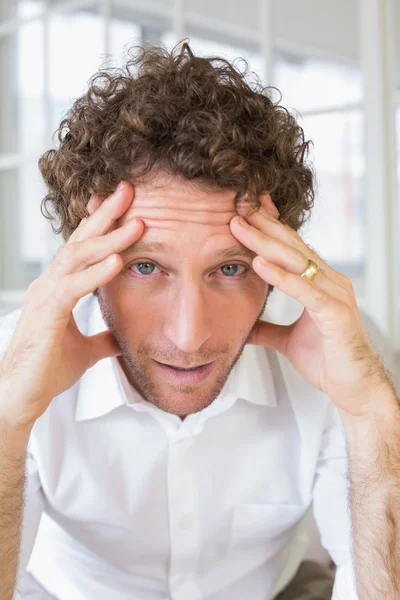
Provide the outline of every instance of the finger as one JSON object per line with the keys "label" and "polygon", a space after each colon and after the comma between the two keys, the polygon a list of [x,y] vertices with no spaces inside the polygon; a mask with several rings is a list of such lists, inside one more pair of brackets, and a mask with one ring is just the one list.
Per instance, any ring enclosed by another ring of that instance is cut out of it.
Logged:
{"label": "finger", "polygon": [[278,220],[280,216],[280,214],[276,206],[273,202],[271,196],[268,192],[264,192],[258,196],[261,204],[261,206],[266,213],[272,218]]}
{"label": "finger", "polygon": [[105,235],[67,244],[62,248],[51,265],[49,272],[55,274],[59,277],[83,270],[90,266],[103,260],[115,253],[121,252],[138,240],[143,233],[144,225],[140,219],[134,219],[121,227]]}
{"label": "finger", "polygon": [[[301,275],[305,271],[308,266],[310,259],[314,261],[319,268],[319,272],[313,280],[316,286],[319,284],[323,273],[327,275],[340,289],[331,291],[336,297],[346,299],[348,296],[353,294],[353,289],[349,280],[329,267],[323,260],[310,250],[304,242],[300,244],[294,245],[289,243],[280,236],[276,234],[272,236],[269,231],[261,230],[248,222],[242,217],[234,217],[231,221],[231,230],[233,234],[239,241],[257,254],[264,258],[269,262],[274,262],[279,266],[297,275]],[[274,248],[272,256],[268,256],[268,249]],[[276,254],[281,252],[281,257],[275,261]],[[282,226],[277,220],[276,225]],[[278,244],[274,247],[274,241]]]}
{"label": "finger", "polygon": [[[240,215],[252,226],[269,236],[280,240],[290,246],[304,253],[305,256],[314,261],[317,265],[325,270],[333,280],[346,289],[351,289],[351,283],[345,276],[333,269],[322,260],[304,241],[298,233],[285,224],[272,217],[262,206],[256,206],[244,205]],[[235,227],[239,219],[237,216],[232,219],[232,225]]]}
{"label": "finger", "polygon": [[[297,276],[301,275],[307,268],[310,260],[299,250],[282,242],[276,238],[269,237],[258,229],[252,226],[244,219],[238,217],[238,221],[243,232],[239,235],[235,232],[234,234],[239,240],[244,245],[250,249],[270,264],[275,265],[280,268]],[[350,300],[348,291],[329,278],[326,272],[324,263],[320,261],[323,266],[319,266],[319,271],[312,281],[313,285],[325,291],[333,297],[340,301],[347,302]],[[262,277],[262,272],[257,271],[256,267],[257,263],[253,262],[254,270]]]}
{"label": "finger", "polygon": [[[308,260],[303,253],[289,245],[276,238],[270,237],[248,223],[243,218],[239,218],[239,224],[240,230],[235,224],[233,229],[235,237],[237,237],[241,243],[257,254],[285,269],[297,274],[303,273],[308,264]],[[240,231],[240,234],[235,232]]]}
{"label": "finger", "polygon": [[89,213],[89,215],[91,215],[97,210],[104,200],[98,196],[94,195],[92,196],[91,196],[87,205],[87,209]]}
{"label": "finger", "polygon": [[90,336],[85,336],[86,340],[90,347],[90,351],[89,354],[92,358],[91,362],[92,366],[100,360],[105,358],[119,356],[122,352],[113,334],[109,331],[103,331],[103,332]]}
{"label": "finger", "polygon": [[319,314],[332,315],[342,306],[350,306],[351,302],[350,294],[344,301],[338,293],[338,289],[341,293],[343,289],[330,279],[324,271],[319,272],[320,279],[318,286],[315,283],[316,278],[312,280],[291,273],[271,263],[268,263],[258,255],[253,261],[253,269],[259,276],[272,286],[276,287],[289,296],[295,299],[306,308],[315,313]]}
{"label": "finger", "polygon": [[[70,238],[68,243],[103,235],[109,232],[116,222],[127,210],[133,201],[134,193],[133,186],[128,182],[122,180],[113,194],[106,198],[90,216],[82,221]],[[92,211],[98,204],[98,200],[96,196],[90,205]]]}
{"label": "finger", "polygon": [[246,217],[248,215],[261,209],[273,219],[275,220],[279,219],[279,211],[273,202],[270,194],[266,191],[257,196],[248,191],[247,191],[237,193],[235,200],[235,204],[237,212],[240,216]]}
{"label": "finger", "polygon": [[76,305],[80,298],[88,294],[93,293],[96,289],[109,283],[119,273],[123,266],[123,260],[119,255],[115,254],[106,259],[80,272],[67,275],[60,280],[53,293],[53,305],[57,307],[57,311],[62,315],[69,314]]}
{"label": "finger", "polygon": [[270,323],[265,321],[258,320],[253,328],[247,341],[247,344],[267,346],[271,347],[286,357],[287,354],[287,346],[293,326],[291,325],[287,326]]}

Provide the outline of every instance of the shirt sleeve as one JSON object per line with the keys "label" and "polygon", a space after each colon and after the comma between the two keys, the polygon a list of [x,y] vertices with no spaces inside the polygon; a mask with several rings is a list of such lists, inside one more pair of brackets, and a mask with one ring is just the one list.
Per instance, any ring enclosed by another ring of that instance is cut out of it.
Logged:
{"label": "shirt sleeve", "polygon": [[331,402],[328,406],[327,417],[323,434],[314,483],[313,496],[313,506],[314,516],[320,533],[322,545],[328,552],[336,566],[336,574],[332,600],[358,600],[355,582],[355,573],[353,555],[351,518],[349,498],[349,486],[347,473],[348,465],[345,437],[339,413],[335,405]]}
{"label": "shirt sleeve", "polygon": [[14,600],[38,600],[43,598],[42,589],[26,570],[33,548],[38,530],[41,516],[46,504],[44,493],[41,487],[39,475],[36,462],[32,452],[32,445],[30,442],[28,449],[26,468],[26,480],[24,510],[23,516],[20,559],[16,589]]}

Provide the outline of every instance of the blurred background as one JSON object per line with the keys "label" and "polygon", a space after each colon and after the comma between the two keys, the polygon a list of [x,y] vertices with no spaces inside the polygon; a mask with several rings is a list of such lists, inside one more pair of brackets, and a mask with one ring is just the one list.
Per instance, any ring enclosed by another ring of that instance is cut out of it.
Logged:
{"label": "blurred background", "polygon": [[[27,285],[49,265],[59,244],[40,211],[40,203],[45,193],[37,165],[39,155],[56,144],[53,135],[65,113],[86,88],[88,78],[102,66],[118,66],[123,62],[125,48],[146,40],[165,43],[169,48],[188,37],[194,51],[204,55],[216,53],[230,59],[244,57],[266,84],[277,86],[282,91],[282,104],[295,113],[304,129],[306,138],[313,141],[312,155],[317,177],[317,197],[313,217],[302,232],[306,240],[332,266],[351,278],[360,306],[385,335],[388,351],[400,352],[399,225],[400,63],[400,0],[68,0],[0,0],[0,315],[21,305]],[[291,322],[301,308],[274,292],[270,307],[272,321]],[[321,551],[315,526],[309,557],[329,561],[329,557]]]}
{"label": "blurred background", "polygon": [[400,2],[395,0],[210,0],[0,0],[0,314],[22,304],[25,289],[50,262],[58,246],[49,224],[41,215],[40,204],[45,192],[37,166],[38,156],[57,143],[52,137],[61,119],[74,100],[85,91],[88,78],[102,66],[117,66],[123,62],[124,49],[143,40],[160,41],[170,47],[187,36],[194,50],[202,54],[216,53],[230,59],[243,56],[266,83],[277,86],[282,91],[282,104],[297,114],[308,139],[313,140],[312,157],[316,169],[318,192],[313,219],[303,230],[304,237],[331,265],[351,278],[361,307],[371,316],[396,349],[400,349],[399,307],[398,194],[400,123],[400,49],[396,42],[400,25]]}

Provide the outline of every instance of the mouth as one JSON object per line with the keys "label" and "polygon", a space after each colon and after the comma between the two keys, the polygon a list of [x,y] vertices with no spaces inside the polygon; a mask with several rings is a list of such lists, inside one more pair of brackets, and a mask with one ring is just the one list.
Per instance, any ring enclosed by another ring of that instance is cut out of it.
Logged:
{"label": "mouth", "polygon": [[188,368],[162,363],[155,360],[154,361],[157,367],[169,381],[183,385],[192,385],[197,383],[201,383],[208,377],[212,370],[215,361],[194,367]]}
{"label": "mouth", "polygon": [[198,365],[194,367],[187,368],[178,366],[176,365],[172,365],[165,363],[159,363],[159,364],[175,369],[179,371],[194,371],[202,367],[206,366],[212,363],[209,363]]}

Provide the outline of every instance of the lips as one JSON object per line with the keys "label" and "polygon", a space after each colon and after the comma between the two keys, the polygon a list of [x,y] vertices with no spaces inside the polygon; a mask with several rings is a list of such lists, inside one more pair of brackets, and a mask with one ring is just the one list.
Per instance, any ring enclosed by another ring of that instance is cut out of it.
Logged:
{"label": "lips", "polygon": [[197,365],[198,366],[187,368],[189,367],[183,367],[176,365],[172,365],[165,363],[160,363],[159,361],[155,361],[162,365],[168,367],[175,369],[179,371],[193,371],[199,368],[206,366],[212,363],[208,363]]}
{"label": "lips", "polygon": [[190,368],[168,365],[154,360],[154,363],[162,376],[171,383],[182,385],[195,385],[201,383],[207,379],[214,367],[214,361],[211,363],[205,364]]}

